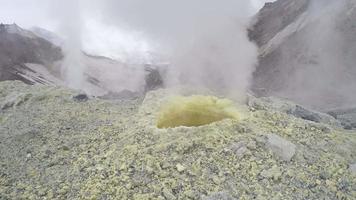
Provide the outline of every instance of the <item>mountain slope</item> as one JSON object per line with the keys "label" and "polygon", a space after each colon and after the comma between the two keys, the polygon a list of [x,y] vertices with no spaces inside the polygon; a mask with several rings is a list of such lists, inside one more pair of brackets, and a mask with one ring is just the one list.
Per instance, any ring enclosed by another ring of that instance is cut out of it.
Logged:
{"label": "mountain slope", "polygon": [[352,0],[331,1],[313,0],[279,0],[265,6],[256,17],[256,22],[249,32],[250,38],[259,45],[260,63],[254,75],[253,90],[260,95],[270,95],[284,97],[313,108],[321,110],[326,110],[340,108],[354,107],[356,100],[356,66],[356,22],[356,2]]}
{"label": "mountain slope", "polygon": [[31,32],[22,29],[15,24],[11,25],[7,25],[1,24],[0,27],[0,81],[5,80],[21,80],[27,83],[32,84],[36,82],[43,82],[50,81],[45,78],[40,76],[43,74],[39,74],[31,79],[26,76],[30,73],[34,73],[35,71],[25,64],[30,63],[45,66],[48,68],[52,66],[54,62],[58,61],[63,58],[60,48],[43,39],[38,37]]}
{"label": "mountain slope", "polygon": [[[32,28],[31,31],[25,30],[14,24],[0,24],[0,81],[11,80],[20,80],[28,84],[33,84],[58,85],[63,86],[67,85],[65,79],[62,75],[62,66],[64,63],[65,52],[62,52],[62,47],[58,46],[63,44],[63,40],[55,34],[49,31],[39,28]],[[139,64],[135,65],[129,64],[99,56],[89,55],[83,52],[80,59],[84,68],[84,81],[80,89],[91,95],[98,96],[108,95],[112,97],[119,97],[121,92],[128,93],[140,93],[141,96],[145,91],[161,87],[163,83],[160,74],[161,66]]]}

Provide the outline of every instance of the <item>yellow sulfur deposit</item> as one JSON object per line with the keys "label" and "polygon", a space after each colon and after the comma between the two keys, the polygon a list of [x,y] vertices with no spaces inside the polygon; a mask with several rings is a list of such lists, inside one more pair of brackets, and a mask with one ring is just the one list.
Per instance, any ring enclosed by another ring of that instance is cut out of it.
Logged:
{"label": "yellow sulfur deposit", "polygon": [[158,116],[157,127],[160,128],[170,128],[182,126],[192,127],[196,126],[200,126],[223,120],[228,118],[233,119],[238,119],[238,110],[234,107],[233,102],[227,99],[220,99],[216,97],[212,96],[205,96],[195,95],[190,97],[177,96],[173,97],[162,107]]}

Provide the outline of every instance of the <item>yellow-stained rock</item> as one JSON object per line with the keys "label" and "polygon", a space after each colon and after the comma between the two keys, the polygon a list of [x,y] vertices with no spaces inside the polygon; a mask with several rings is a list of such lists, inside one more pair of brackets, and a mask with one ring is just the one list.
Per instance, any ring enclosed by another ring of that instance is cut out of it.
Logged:
{"label": "yellow-stained rock", "polygon": [[239,115],[238,110],[234,107],[233,102],[227,99],[220,99],[216,97],[212,96],[205,96],[195,95],[190,97],[176,96],[171,98],[166,104],[162,106],[158,117],[157,126],[159,128],[172,128],[182,126],[192,127],[205,125],[225,119],[238,119]]}

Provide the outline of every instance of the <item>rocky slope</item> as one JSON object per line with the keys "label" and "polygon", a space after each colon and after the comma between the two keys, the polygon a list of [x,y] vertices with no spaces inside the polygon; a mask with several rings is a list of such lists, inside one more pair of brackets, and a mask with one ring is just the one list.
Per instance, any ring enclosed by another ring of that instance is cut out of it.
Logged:
{"label": "rocky slope", "polygon": [[[58,85],[63,86],[67,85],[65,79],[62,75],[61,69],[63,64],[64,53],[59,45],[63,44],[63,40],[55,34],[40,28],[32,28],[31,31],[23,29],[15,24],[0,24],[0,81],[11,80],[20,80],[28,84]],[[83,53],[80,59],[85,68],[84,78],[85,80],[81,89],[87,93],[98,96],[104,96],[119,97],[121,92],[140,93],[159,87],[163,84],[159,72],[163,66],[159,66],[139,64],[135,65],[129,64],[103,57],[90,55]]]}
{"label": "rocky slope", "polygon": [[61,38],[56,34],[52,32],[47,30],[40,27],[34,26],[36,27],[32,27],[28,30],[30,31],[34,34],[41,38],[42,38],[48,41],[57,46],[62,46],[64,44],[64,40]]}
{"label": "rocky slope", "polygon": [[15,81],[0,82],[0,199],[205,199],[209,200],[226,199],[356,199],[356,132],[342,129],[332,117],[308,110],[289,102],[274,98],[256,98],[251,96],[246,105],[236,105],[240,112],[240,120],[225,120],[204,126],[188,128],[184,127],[161,129],[156,128],[158,112],[172,91],[160,90],[148,93],[144,99],[110,101],[91,98],[63,88],[39,85],[31,86]]}
{"label": "rocky slope", "polygon": [[256,17],[256,22],[249,32],[250,38],[256,42],[260,48],[260,63],[254,75],[254,90],[257,94],[277,96],[288,98],[296,102],[321,110],[355,107],[356,97],[356,78],[355,58],[356,52],[356,2],[352,0],[342,0],[338,1],[326,0],[279,0],[273,3],[266,4]]}
{"label": "rocky slope", "polygon": [[42,83],[51,81],[45,78],[43,74],[39,73],[35,77],[36,70],[25,64],[30,63],[43,66],[44,68],[48,68],[55,62],[63,58],[60,48],[43,39],[38,37],[30,31],[23,30],[15,24],[11,25],[0,24],[0,80],[20,80],[30,84],[37,82]]}

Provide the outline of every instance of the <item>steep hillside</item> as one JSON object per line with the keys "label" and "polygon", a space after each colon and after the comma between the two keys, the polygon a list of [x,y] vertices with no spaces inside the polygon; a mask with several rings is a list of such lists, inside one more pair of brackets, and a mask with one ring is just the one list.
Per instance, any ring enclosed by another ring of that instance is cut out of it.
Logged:
{"label": "steep hillside", "polygon": [[[67,86],[67,84],[62,74],[62,67],[65,54],[59,45],[63,44],[63,40],[55,34],[44,29],[38,28],[32,28],[31,31],[23,29],[15,24],[0,24],[0,81],[11,80],[19,80],[29,84],[37,84]],[[163,83],[160,73],[164,66],[160,66],[141,64],[134,65],[125,63],[100,56],[89,55],[83,52],[80,59],[85,69],[83,75],[85,80],[80,89],[91,95],[114,98],[126,96],[129,92],[131,97],[137,96],[136,92],[141,94],[147,91],[161,87]],[[125,93],[123,96],[121,92]]]}
{"label": "steep hillside", "polygon": [[251,29],[249,35],[260,47],[260,63],[254,75],[254,91],[261,95],[273,95],[288,98],[299,103],[321,110],[340,108],[354,107],[356,100],[356,66],[356,2],[352,0],[331,1],[317,0],[279,0],[265,5],[265,6],[256,17],[256,23]]}
{"label": "steep hillside", "polygon": [[32,84],[37,82],[44,83],[50,81],[40,73],[33,75],[37,72],[30,66],[25,65],[29,63],[44,66],[45,69],[51,67],[53,63],[63,58],[60,48],[41,38],[29,31],[23,30],[15,24],[9,25],[0,24],[0,81],[7,80],[21,80],[27,83]]}

